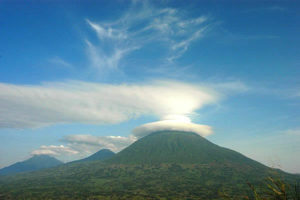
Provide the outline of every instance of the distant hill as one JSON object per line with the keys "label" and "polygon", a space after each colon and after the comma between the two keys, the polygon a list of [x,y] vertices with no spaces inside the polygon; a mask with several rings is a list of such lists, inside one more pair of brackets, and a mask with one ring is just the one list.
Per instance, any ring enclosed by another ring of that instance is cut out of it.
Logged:
{"label": "distant hill", "polygon": [[9,175],[22,172],[36,171],[36,170],[48,168],[57,166],[62,164],[64,163],[60,161],[55,158],[52,157],[47,155],[35,155],[33,157],[21,162],[18,162],[14,164],[4,168],[0,169],[0,175]]}
{"label": "distant hill", "polygon": [[235,199],[243,199],[249,192],[248,181],[254,185],[261,185],[267,176],[278,177],[289,183],[294,183],[300,176],[286,173],[280,170],[270,168],[250,159],[240,153],[219,146],[194,133],[171,131],[163,131],[154,133],[142,138],[114,156],[104,161],[76,162],[41,171],[15,176],[0,178],[0,193],[4,198],[17,199],[111,199],[222,199],[220,193],[225,192]]}
{"label": "distant hill", "polygon": [[99,161],[108,159],[115,155],[115,153],[108,149],[102,149],[97,152],[86,158],[70,162],[71,163],[81,162],[90,161],[94,161],[98,160]]}

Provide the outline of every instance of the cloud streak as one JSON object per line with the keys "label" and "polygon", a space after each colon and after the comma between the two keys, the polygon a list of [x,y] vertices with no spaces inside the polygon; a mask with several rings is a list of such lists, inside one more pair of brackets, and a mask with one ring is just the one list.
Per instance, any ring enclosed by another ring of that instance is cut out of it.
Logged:
{"label": "cloud streak", "polygon": [[136,141],[136,138],[131,135],[127,137],[119,136],[103,136],[83,135],[69,135],[65,137],[64,136],[63,142],[65,142],[73,149],[80,152],[91,153],[98,151],[100,149],[109,149],[115,152],[117,152],[128,146],[135,141]]}
{"label": "cloud streak", "polygon": [[50,63],[60,66],[67,68],[71,68],[73,67],[72,64],[71,64],[67,62],[61,58],[56,56],[57,57],[54,57],[50,59],[49,60]]}
{"label": "cloud streak", "polygon": [[79,152],[69,147],[62,145],[57,146],[55,145],[51,145],[47,146],[45,145],[41,145],[40,148],[31,152],[32,155],[49,155],[56,156],[67,155],[71,155],[78,154]]}
{"label": "cloud streak", "polygon": [[189,115],[206,105],[215,103],[219,101],[221,94],[210,87],[180,82],[162,80],[164,81],[154,81],[143,84],[122,84],[118,85],[81,82],[75,81],[55,83],[49,83],[36,86],[6,84],[0,83],[0,128],[32,128],[51,125],[54,124],[71,123],[98,124],[113,124],[121,122],[144,115],[150,115],[162,118],[167,115]]}
{"label": "cloud streak", "polygon": [[115,152],[119,152],[120,151],[131,144],[137,140],[136,136],[130,135],[128,137],[118,136],[95,136],[87,134],[77,134],[75,135],[70,135],[66,136],[60,141],[66,144],[64,145],[42,145],[37,149],[31,152],[31,155],[49,155],[65,160],[69,161],[83,158],[92,154],[102,149],[109,149]]}

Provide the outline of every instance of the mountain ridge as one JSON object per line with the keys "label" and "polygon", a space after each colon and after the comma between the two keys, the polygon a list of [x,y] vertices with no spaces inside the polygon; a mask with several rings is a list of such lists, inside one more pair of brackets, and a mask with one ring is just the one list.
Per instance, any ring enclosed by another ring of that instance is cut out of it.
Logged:
{"label": "mountain ridge", "polygon": [[108,160],[72,163],[45,170],[8,177],[0,179],[0,194],[13,199],[26,199],[30,198],[38,199],[132,199],[221,199],[218,193],[224,191],[235,199],[242,199],[249,191],[248,182],[255,185],[260,184],[269,176],[276,176],[289,183],[294,183],[300,176],[290,174],[270,168],[250,159],[239,153],[229,149],[221,147],[194,133],[171,131],[162,131],[143,137]]}

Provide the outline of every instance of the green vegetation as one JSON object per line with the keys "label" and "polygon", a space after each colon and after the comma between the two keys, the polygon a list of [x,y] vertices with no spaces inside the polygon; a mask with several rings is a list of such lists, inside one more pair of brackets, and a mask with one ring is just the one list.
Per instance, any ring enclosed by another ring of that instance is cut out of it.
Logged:
{"label": "green vegetation", "polygon": [[[58,167],[31,173],[18,174],[18,175],[0,178],[0,193],[4,199],[110,199],[225,199],[219,194],[225,194],[234,199],[242,199],[253,194],[246,183],[248,182],[256,186],[262,185],[265,177],[272,177],[277,176],[286,183],[294,183],[299,176],[288,174],[281,171],[269,168],[238,153],[228,149],[220,147],[193,133],[171,132],[161,132],[144,137],[109,160],[103,161],[90,161],[66,164]],[[258,192],[264,192],[263,188]]]}
{"label": "green vegetation", "polygon": [[[229,195],[237,199],[240,199],[251,192],[245,181],[258,185],[262,182],[261,177],[266,177],[268,174],[272,176],[274,172],[259,174],[255,170],[246,172],[237,171],[234,166],[214,164],[210,165],[192,164],[171,164],[149,165],[109,165],[97,161],[63,166],[43,171],[13,176],[1,180],[0,193],[13,199],[109,199],[112,195],[119,199],[127,199],[133,197],[143,199],[161,199],[165,198],[176,199],[207,199],[220,199],[219,193],[224,191]],[[285,180],[291,183],[294,177],[286,174]]]}

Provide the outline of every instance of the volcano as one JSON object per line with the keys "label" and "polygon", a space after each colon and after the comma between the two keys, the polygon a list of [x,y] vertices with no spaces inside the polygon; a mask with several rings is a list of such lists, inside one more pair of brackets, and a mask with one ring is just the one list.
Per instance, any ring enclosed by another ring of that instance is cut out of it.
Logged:
{"label": "volcano", "polygon": [[221,147],[211,142],[195,133],[190,132],[170,131],[163,131],[159,132],[153,133],[139,140],[122,151],[108,161],[109,163],[122,164],[160,164],[164,163],[185,164],[218,164],[220,165],[225,164],[238,165],[261,169],[265,169],[265,166],[253,160],[252,160],[237,152],[226,148]]}

